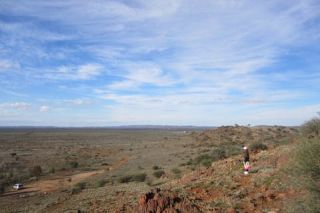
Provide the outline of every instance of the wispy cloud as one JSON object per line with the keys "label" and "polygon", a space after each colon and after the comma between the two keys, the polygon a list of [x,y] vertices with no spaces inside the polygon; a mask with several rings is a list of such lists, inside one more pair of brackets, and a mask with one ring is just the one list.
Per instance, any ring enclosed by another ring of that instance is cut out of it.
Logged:
{"label": "wispy cloud", "polygon": [[[261,109],[270,105],[313,105],[317,104],[320,78],[316,64],[318,57],[320,4],[317,0],[265,1],[261,0],[253,2],[249,0],[231,1],[218,1],[174,0],[164,1],[154,0],[110,1],[94,0],[41,1],[23,0],[18,4],[8,1],[1,3],[0,11],[3,15],[0,19],[0,74],[0,82],[10,81],[23,86],[23,91],[31,97],[64,100],[57,105],[74,106],[86,106],[102,110],[107,106],[107,120],[126,123],[126,119],[138,123],[148,116],[154,120],[160,122],[180,120],[187,123],[199,122],[209,122],[205,112],[232,118],[235,112],[234,108],[243,109]],[[1,101],[10,102],[6,98],[2,97]],[[6,72],[10,70],[18,70],[21,72]],[[87,111],[90,115],[95,113]]]}
{"label": "wispy cloud", "polygon": [[50,108],[48,107],[50,106],[42,105],[44,106],[40,106],[39,111],[42,112],[48,112]]}
{"label": "wispy cloud", "polygon": [[20,67],[18,63],[10,61],[11,60],[1,60],[0,58],[0,72],[3,72],[11,69],[16,70],[14,69],[19,69],[19,67]]}
{"label": "wispy cloud", "polygon": [[28,109],[31,105],[27,103],[23,102],[17,102],[13,103],[1,103],[0,105],[0,109],[11,110],[24,110]]}
{"label": "wispy cloud", "polygon": [[38,78],[45,78],[55,80],[88,80],[93,79],[100,75],[102,75],[101,74],[103,70],[103,66],[99,64],[87,64],[76,66],[61,66],[54,70],[43,70],[42,73],[39,73]]}

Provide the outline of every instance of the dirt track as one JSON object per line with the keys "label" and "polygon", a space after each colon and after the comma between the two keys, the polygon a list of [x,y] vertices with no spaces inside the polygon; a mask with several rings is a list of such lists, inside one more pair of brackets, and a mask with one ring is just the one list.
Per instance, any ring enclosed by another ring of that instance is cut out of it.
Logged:
{"label": "dirt track", "polygon": [[18,191],[12,191],[4,194],[3,196],[5,196],[21,194],[32,192],[40,192],[44,193],[66,188],[76,184],[88,178],[102,173],[106,171],[104,170],[96,170],[98,171],[85,172],[68,176],[64,177],[58,177],[55,179],[45,180],[41,180],[34,182],[25,185],[24,188]]}

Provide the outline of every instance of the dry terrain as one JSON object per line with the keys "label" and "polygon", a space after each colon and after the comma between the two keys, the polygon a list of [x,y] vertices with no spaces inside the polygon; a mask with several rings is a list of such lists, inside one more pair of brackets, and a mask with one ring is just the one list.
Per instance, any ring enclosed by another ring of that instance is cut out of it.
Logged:
{"label": "dry terrain", "polygon": [[[283,212],[286,201],[294,199],[302,193],[289,184],[285,172],[298,132],[296,128],[280,127],[256,127],[228,126],[203,131],[151,129],[120,130],[114,129],[53,129],[1,130],[0,137],[1,183],[7,187],[0,198],[1,212],[137,212],[152,211],[173,212],[174,208],[184,212]],[[248,176],[243,175],[242,166],[241,148],[244,143],[250,147],[253,170]],[[24,189],[16,191],[11,189],[11,185],[18,182],[23,183]],[[34,167],[41,167],[40,172]]]}

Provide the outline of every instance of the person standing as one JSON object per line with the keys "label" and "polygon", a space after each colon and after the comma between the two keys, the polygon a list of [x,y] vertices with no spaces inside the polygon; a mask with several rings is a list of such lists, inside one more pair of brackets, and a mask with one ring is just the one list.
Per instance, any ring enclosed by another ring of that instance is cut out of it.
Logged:
{"label": "person standing", "polygon": [[244,161],[244,165],[245,163],[250,161],[249,151],[247,146],[244,146],[243,148],[244,152],[243,156],[244,158],[243,163]]}
{"label": "person standing", "polygon": [[249,151],[247,146],[244,146],[243,148],[244,154],[243,152],[243,157],[244,173],[246,175],[248,175],[249,171],[250,171],[251,167],[249,163],[250,159]]}

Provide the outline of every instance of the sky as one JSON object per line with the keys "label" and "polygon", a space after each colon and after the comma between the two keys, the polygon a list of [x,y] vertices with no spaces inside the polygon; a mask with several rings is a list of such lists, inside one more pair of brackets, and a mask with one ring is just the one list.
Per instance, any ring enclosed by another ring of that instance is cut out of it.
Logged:
{"label": "sky", "polygon": [[208,126],[231,125],[298,125],[315,116],[320,110],[320,0],[161,0],[57,0],[53,1],[33,0],[0,0],[0,126],[106,126],[129,125],[189,125]]}

